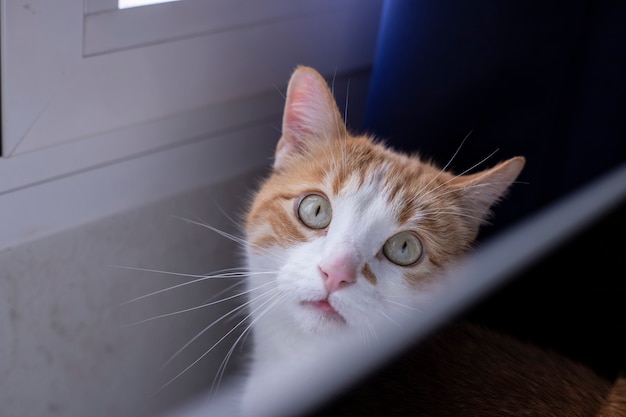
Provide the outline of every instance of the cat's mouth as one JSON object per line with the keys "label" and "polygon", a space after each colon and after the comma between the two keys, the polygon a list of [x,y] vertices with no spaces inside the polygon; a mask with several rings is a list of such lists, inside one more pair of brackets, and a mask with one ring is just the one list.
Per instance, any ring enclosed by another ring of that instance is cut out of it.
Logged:
{"label": "cat's mouth", "polygon": [[300,303],[306,307],[314,309],[319,312],[332,319],[339,320],[345,323],[345,318],[333,307],[327,299],[322,299],[324,300],[304,301]]}

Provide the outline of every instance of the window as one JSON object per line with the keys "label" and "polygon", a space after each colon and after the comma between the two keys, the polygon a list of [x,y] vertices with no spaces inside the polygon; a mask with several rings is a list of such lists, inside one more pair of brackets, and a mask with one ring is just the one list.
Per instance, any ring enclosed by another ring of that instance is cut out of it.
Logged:
{"label": "window", "polygon": [[[0,161],[0,196],[101,167],[200,141],[207,141],[239,127],[266,124],[282,112],[282,98],[276,89],[284,85],[296,64],[308,64],[329,75],[366,67],[372,63],[382,0],[273,0],[262,2],[254,0],[184,0],[120,10],[116,0],[32,0],[26,3],[9,0],[2,0],[2,157]],[[271,132],[257,140],[276,141],[276,124]],[[227,141],[226,147],[241,146]]]}
{"label": "window", "polygon": [[131,8],[136,7],[156,4],[169,2],[174,1],[180,1],[178,0],[119,0],[118,4],[118,8],[121,9]]}

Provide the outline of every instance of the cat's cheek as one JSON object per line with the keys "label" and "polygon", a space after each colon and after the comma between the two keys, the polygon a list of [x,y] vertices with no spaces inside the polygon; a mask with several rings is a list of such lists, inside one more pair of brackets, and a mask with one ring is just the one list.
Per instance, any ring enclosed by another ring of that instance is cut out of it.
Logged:
{"label": "cat's cheek", "polygon": [[323,290],[323,285],[321,285],[321,278],[319,270],[317,266],[319,261],[317,260],[315,255],[307,254],[306,251],[291,251],[286,259],[284,263],[280,268],[280,274],[282,281],[294,286],[315,287],[319,287],[320,290]]}
{"label": "cat's cheek", "polygon": [[387,265],[381,265],[379,270],[381,278],[376,287],[378,297],[381,301],[380,310],[389,314],[402,313],[415,309],[420,298],[421,293],[420,289],[407,279],[406,275],[410,269],[405,267],[402,267],[388,263]]}
{"label": "cat's cheek", "polygon": [[323,284],[318,265],[320,264],[322,258],[321,255],[322,249],[321,238],[314,241],[298,245],[284,252],[281,258],[283,263],[280,268],[281,274],[287,282],[291,282],[294,285],[302,285],[308,287],[315,287],[323,291]]}

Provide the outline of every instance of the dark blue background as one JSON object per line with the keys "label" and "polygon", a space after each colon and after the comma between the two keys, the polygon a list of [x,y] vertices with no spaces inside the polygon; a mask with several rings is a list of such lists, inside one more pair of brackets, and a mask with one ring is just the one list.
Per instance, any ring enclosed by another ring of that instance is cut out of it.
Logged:
{"label": "dark blue background", "polygon": [[386,0],[363,128],[399,149],[416,152],[445,166],[468,133],[473,131],[451,165],[457,173],[466,170],[495,150],[500,149],[482,168],[515,155],[527,156],[527,164],[519,180],[529,184],[517,184],[504,202],[497,208],[493,226],[483,231],[488,234],[556,200],[626,160],[626,0],[569,1],[539,0],[513,1],[491,0]]}

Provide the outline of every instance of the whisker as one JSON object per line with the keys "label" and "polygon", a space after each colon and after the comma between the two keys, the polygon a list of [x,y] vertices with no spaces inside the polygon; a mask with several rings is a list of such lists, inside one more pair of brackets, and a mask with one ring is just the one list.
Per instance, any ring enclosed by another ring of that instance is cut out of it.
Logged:
{"label": "whisker", "polygon": [[[251,312],[243,319],[223,336],[205,352],[184,369],[166,383],[160,387],[159,392],[165,388],[184,374],[213,350],[220,343],[231,334],[243,323],[257,311],[261,308],[266,304],[276,298],[280,299],[282,294],[273,294],[271,298],[262,303],[261,305]],[[257,318],[261,318],[263,314],[260,314]],[[266,312],[269,310],[265,310],[265,314]]]}
{"label": "whisker", "polygon": [[461,142],[459,146],[457,148],[452,156],[443,168],[443,170],[447,170],[460,151],[466,141],[473,132],[473,130],[470,130]]}
{"label": "whisker", "polygon": [[470,167],[459,174],[456,176],[461,176],[466,174],[484,163],[499,151],[499,149],[496,149],[484,158]]}
{"label": "whisker", "polygon": [[416,312],[422,312],[424,311],[415,307],[398,302],[392,300],[388,298],[386,298],[386,300],[388,303],[396,305],[404,308],[405,309],[410,310]]}
{"label": "whisker", "polygon": [[425,212],[426,216],[423,217],[426,218],[431,218],[436,219],[437,215],[444,214],[448,214],[456,216],[468,218],[480,221],[489,224],[489,222],[481,217],[456,211],[450,211],[436,210],[438,211]]}
{"label": "whisker", "polygon": [[254,289],[244,291],[240,293],[217,300],[192,307],[172,312],[163,314],[148,318],[126,325],[128,327],[146,323],[155,320],[193,311],[214,305],[230,300],[234,299],[247,294],[259,288],[273,283],[268,282]]}
{"label": "whisker", "polygon": [[286,100],[286,96],[280,89],[276,84],[273,84],[274,89],[275,89],[284,100]]}
{"label": "whisker", "polygon": [[187,223],[194,224],[210,230],[234,242],[239,244],[244,247],[245,247],[247,243],[245,239],[219,229],[199,221],[194,220],[187,218],[177,216],[173,216]]}
{"label": "whisker", "polygon": [[[213,204],[220,212],[237,230],[239,232],[243,235],[242,222],[234,220],[221,206],[215,199],[212,199],[213,203]],[[206,224],[196,216],[193,217],[195,217],[197,222],[202,224]],[[173,216],[179,220],[181,220],[181,218],[177,216]]]}
{"label": "whisker", "polygon": [[348,77],[346,88],[346,95],[344,107],[344,117],[343,115],[344,120],[344,124],[347,125],[348,119],[348,111],[349,99],[350,83],[351,79],[349,78]]}
{"label": "whisker", "polygon": [[226,366],[236,347],[242,339],[245,339],[256,322],[262,317],[276,305],[286,298],[286,294],[280,294],[278,298],[252,321],[242,332],[235,341],[225,356],[221,364],[215,377],[211,387],[211,391],[213,391],[217,383],[219,385],[223,377],[224,371],[225,373]]}
{"label": "whisker", "polygon": [[369,321],[365,323],[360,323],[358,326],[359,334],[364,343],[368,346],[372,344],[372,333],[371,333]]}
{"label": "whisker", "polygon": [[248,241],[244,238],[240,237],[221,230],[207,224],[194,220],[182,217],[174,216],[174,217],[191,224],[194,224],[213,231],[218,234],[238,244],[244,248],[250,246],[254,249],[274,258],[278,260],[283,260],[281,256],[280,258],[277,253],[270,250],[270,249],[259,246],[254,245],[250,245]]}
{"label": "whisker", "polygon": [[[379,309],[378,311],[381,315],[399,328],[401,328],[400,324],[389,316],[383,311]],[[393,303],[396,304],[398,303]]]}
{"label": "whisker", "polygon": [[137,267],[111,265],[110,267],[131,270],[144,272],[148,272],[160,274],[164,274],[172,276],[186,277],[193,278],[198,278],[208,276],[206,275],[219,274],[225,272],[232,272],[246,270],[246,268],[229,268],[216,271],[210,274],[195,274],[174,272],[168,271]]}
{"label": "whisker", "polygon": [[379,342],[378,335],[375,328],[369,320],[367,320],[366,325],[366,329],[368,330],[368,334],[372,336],[372,339],[374,343],[378,343]]}
{"label": "whisker", "polygon": [[445,172],[454,160],[460,151],[462,147],[471,134],[472,134],[473,130],[471,130],[464,138],[459,145],[452,156],[445,165],[429,182],[425,184],[422,188],[425,189],[431,184],[439,178],[439,176],[443,174],[444,170]]}
{"label": "whisker", "polygon": [[[155,291],[134,298],[126,301],[120,304],[122,306],[159,294],[179,288],[200,282],[212,279],[229,279],[247,277],[256,275],[273,274],[269,271],[249,272],[228,272],[212,275],[204,275],[184,274],[164,272],[155,270],[154,273],[165,273],[171,275],[191,277],[199,277],[199,278]],[[141,269],[145,271],[150,271],[145,269]]]}
{"label": "whisker", "polygon": [[[455,175],[446,181],[443,182],[435,187],[420,195],[420,198],[426,198],[454,180],[466,174],[477,167],[481,165],[494,155],[494,154],[498,152],[498,148],[477,163],[468,168],[460,173]],[[444,172],[440,171],[435,177],[428,182],[426,186],[422,187],[423,190],[436,179],[440,175]]]}
{"label": "whisker", "polygon": [[247,284],[245,280],[238,280],[238,281],[234,283],[223,289],[217,293],[212,295],[209,299],[205,300],[205,302],[208,302],[217,299],[223,295],[233,290],[234,289]]}
{"label": "whisker", "polygon": [[[273,290],[269,290],[242,304],[236,307],[223,315],[214,321],[197,334],[174,353],[162,364],[159,370],[163,370],[168,365],[181,353],[196,340],[200,337],[216,324],[229,316],[233,315],[238,311],[250,305],[254,301],[259,299],[273,292]],[[255,290],[259,289],[261,286],[254,289]]]}
{"label": "whisker", "polygon": [[[465,190],[470,190],[474,188],[486,188],[493,185],[504,184],[508,184],[508,182],[504,181],[490,181],[492,182],[483,183],[471,184],[463,186],[464,191]],[[437,198],[439,198],[448,194],[454,193],[458,191],[456,190],[449,190],[447,191],[441,192],[437,194]],[[518,182],[513,182],[516,183]]]}

